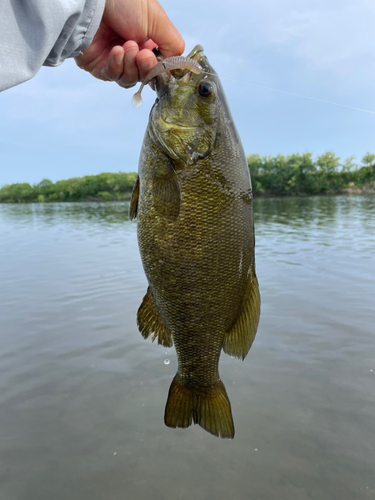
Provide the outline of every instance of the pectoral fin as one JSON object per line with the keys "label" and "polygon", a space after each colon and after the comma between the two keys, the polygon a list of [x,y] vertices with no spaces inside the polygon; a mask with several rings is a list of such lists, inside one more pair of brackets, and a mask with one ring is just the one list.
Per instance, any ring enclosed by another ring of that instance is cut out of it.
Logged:
{"label": "pectoral fin", "polygon": [[129,210],[129,219],[132,220],[136,218],[137,216],[138,207],[139,191],[140,185],[139,176],[137,176],[137,178],[133,187],[132,193]]}
{"label": "pectoral fin", "polygon": [[159,214],[171,218],[175,218],[179,215],[181,198],[179,182],[175,171],[172,165],[168,162],[161,162],[154,168],[153,183],[153,195],[154,205]]}
{"label": "pectoral fin", "polygon": [[245,296],[242,308],[235,322],[225,336],[223,344],[223,349],[225,353],[239,358],[244,359],[249,351],[255,337],[259,321],[260,313],[260,297],[257,277],[254,272],[246,290]]}
{"label": "pectoral fin", "polygon": [[137,323],[139,330],[144,338],[147,339],[152,333],[152,341],[158,338],[158,343],[166,347],[171,347],[173,343],[172,337],[170,332],[164,325],[156,308],[151,295],[150,289],[148,288],[147,292],[137,313]]}

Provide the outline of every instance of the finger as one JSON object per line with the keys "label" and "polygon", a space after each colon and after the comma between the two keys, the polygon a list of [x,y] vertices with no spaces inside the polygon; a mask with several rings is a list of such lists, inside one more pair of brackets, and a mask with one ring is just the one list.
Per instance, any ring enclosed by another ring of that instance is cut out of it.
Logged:
{"label": "finger", "polygon": [[125,40],[118,36],[116,34],[112,29],[102,23],[101,24],[90,46],[83,50],[75,59],[78,66],[93,74],[98,73],[93,76],[100,78],[100,72],[107,62],[110,52],[116,45],[121,47]]}
{"label": "finger", "polygon": [[146,42],[138,44],[140,49],[140,50],[147,49],[151,50],[152,51],[157,45],[152,39],[148,39]]}
{"label": "finger", "polygon": [[139,49],[137,43],[133,41],[128,41],[123,45],[124,55],[123,65],[122,72],[116,82],[121,86],[127,88],[134,86],[139,80],[139,75],[138,68],[136,62],[136,58],[139,52]]}
{"label": "finger", "polygon": [[165,57],[169,57],[183,54],[185,47],[185,43],[180,33],[170,20],[161,5],[155,0],[150,0],[148,7],[148,35],[157,45],[160,51]]}
{"label": "finger", "polygon": [[124,50],[122,46],[117,45],[111,49],[107,57],[107,61],[106,62],[101,69],[100,74],[100,78],[106,81],[115,81],[120,78],[123,72],[124,62]]}
{"label": "finger", "polygon": [[136,58],[136,62],[138,67],[138,69],[140,76],[140,80],[143,81],[146,77],[148,73],[157,63],[156,58],[152,51],[148,49],[142,49],[138,54]]}

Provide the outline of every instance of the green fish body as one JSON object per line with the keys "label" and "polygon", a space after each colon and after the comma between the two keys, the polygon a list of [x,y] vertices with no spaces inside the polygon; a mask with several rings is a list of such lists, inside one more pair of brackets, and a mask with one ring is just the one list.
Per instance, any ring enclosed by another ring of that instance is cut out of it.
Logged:
{"label": "green fish body", "polygon": [[138,241],[143,265],[149,284],[147,293],[138,311],[137,322],[144,339],[150,336],[164,346],[169,347],[174,343],[178,358],[178,371],[171,385],[165,411],[166,426],[186,428],[195,422],[212,434],[226,438],[234,438],[234,427],[230,404],[225,388],[219,377],[218,366],[221,351],[242,359],[247,355],[256,334],[260,312],[260,296],[255,272],[253,215],[251,183],[246,158],[219,79],[204,54],[201,46],[197,46],[188,57],[194,58],[203,68],[202,74],[194,74],[186,70],[176,70],[156,77],[157,99],[151,111],[140,157],[138,178],[134,187],[130,208],[130,217],[138,219]]}

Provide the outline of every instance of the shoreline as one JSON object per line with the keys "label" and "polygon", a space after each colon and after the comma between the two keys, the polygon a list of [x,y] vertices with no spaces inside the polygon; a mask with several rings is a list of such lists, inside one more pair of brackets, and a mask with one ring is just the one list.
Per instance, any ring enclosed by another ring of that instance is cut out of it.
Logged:
{"label": "shoreline", "polygon": [[[318,165],[322,157],[314,165],[311,152],[303,155],[292,155],[291,157],[261,158],[256,155],[248,156],[248,163],[252,181],[254,198],[297,196],[338,195],[362,195],[375,193],[375,164],[361,167],[354,170],[337,170],[338,166],[332,165],[324,169]],[[19,183],[4,185],[0,188],[0,203],[32,203],[130,201],[134,184],[137,178],[137,172],[104,172],[100,174],[67,179],[54,182],[44,178],[39,184]],[[331,153],[326,153],[328,161],[339,160]]]}
{"label": "shoreline", "polygon": [[316,196],[339,195],[358,195],[375,194],[375,182],[365,184],[360,187],[351,186],[346,188],[340,188],[336,191],[332,190],[328,190],[324,192],[310,193],[303,192],[293,193],[278,193],[266,192],[262,193],[258,192],[253,192],[253,198],[287,197],[297,197]]}
{"label": "shoreline", "polygon": [[[340,189],[336,191],[331,190],[321,193],[272,193],[268,192],[264,193],[257,192],[253,192],[253,198],[265,198],[288,197],[304,197],[327,196],[346,196],[375,194],[375,181],[374,183],[366,184],[359,188],[352,187]],[[41,204],[64,203],[88,203],[93,202],[97,203],[116,202],[129,202],[131,198],[131,192],[128,197],[125,195],[121,197],[105,198],[89,196],[87,198],[79,200],[46,200],[40,201],[36,200],[32,201],[0,201],[0,204]]]}

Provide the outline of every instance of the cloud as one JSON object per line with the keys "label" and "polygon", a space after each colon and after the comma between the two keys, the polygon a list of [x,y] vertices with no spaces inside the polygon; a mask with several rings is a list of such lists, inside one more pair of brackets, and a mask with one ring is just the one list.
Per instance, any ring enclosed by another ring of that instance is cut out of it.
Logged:
{"label": "cloud", "polygon": [[[291,56],[299,58],[302,64],[308,65],[318,70],[325,70],[329,69],[345,76],[351,70],[347,62],[355,63],[355,59],[373,55],[375,48],[375,39],[373,35],[373,26],[375,15],[375,5],[366,6],[367,2],[355,2],[345,6],[341,5],[340,9],[332,8],[332,6],[317,10],[315,6],[309,9],[299,10],[292,10],[286,13],[272,26],[268,26],[267,35],[269,42],[281,46],[289,52]],[[373,65],[361,69],[373,73]],[[359,8],[361,3],[363,8]]]}
{"label": "cloud", "polygon": [[[236,124],[242,136],[246,151],[266,153],[312,150],[317,153],[334,148],[339,156],[355,154],[359,157],[372,148],[375,126],[373,117],[284,94],[231,79],[242,80],[367,109],[375,109],[373,89],[375,78],[375,39],[372,28],[375,22],[375,5],[372,0],[358,0],[354,3],[348,0],[230,0],[193,0],[177,4],[171,0],[162,0],[162,5],[186,40],[186,54],[197,44],[202,44],[211,63],[221,77]],[[148,88],[143,92],[143,107],[136,111],[130,103],[133,90],[125,90],[112,83],[99,82],[81,70],[71,60],[56,68],[42,68],[35,79],[0,94],[0,165],[7,165],[7,182],[27,180],[35,183],[43,177],[57,178],[109,170],[135,170],[150,110],[156,95]],[[0,166],[0,185],[3,173]]]}

